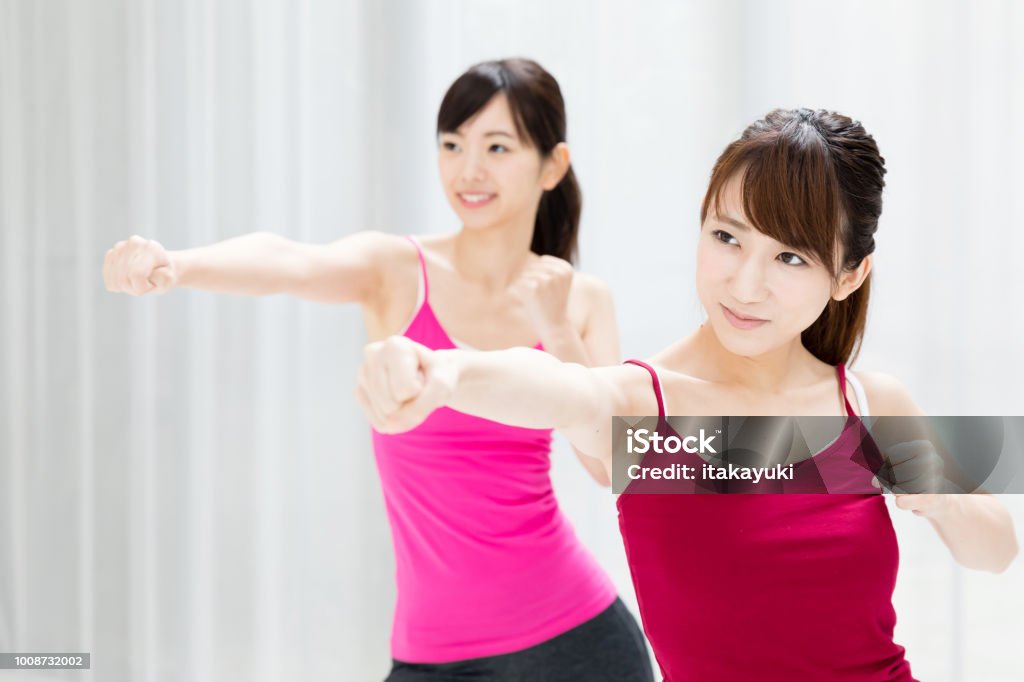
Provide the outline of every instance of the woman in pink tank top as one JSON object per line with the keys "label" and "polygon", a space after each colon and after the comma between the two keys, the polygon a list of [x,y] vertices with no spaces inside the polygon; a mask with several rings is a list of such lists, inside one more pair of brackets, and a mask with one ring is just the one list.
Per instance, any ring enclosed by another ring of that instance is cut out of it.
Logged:
{"label": "woman in pink tank top", "polygon": [[[525,349],[478,354],[432,350],[398,337],[368,346],[358,392],[378,429],[397,433],[416,426],[439,405],[524,428],[560,427],[578,449],[610,464],[612,415],[659,415],[659,430],[669,428],[664,415],[847,415],[846,426],[834,441],[811,458],[816,465],[879,455],[857,415],[921,415],[921,411],[897,381],[883,374],[846,372],[864,334],[876,227],[881,211],[884,164],[873,139],[858,122],[836,112],[778,109],[750,126],[718,157],[703,204],[697,255],[697,291],[708,317],[698,329],[645,362],[633,360],[619,367],[589,369]],[[843,494],[730,495],[698,494],[662,495],[624,494],[617,499],[620,526],[645,629],[666,680],[908,682],[914,680],[902,647],[892,640],[896,617],[891,600],[898,567],[898,548],[887,506],[879,492],[869,487]],[[963,566],[1003,572],[1018,551],[1011,519],[997,499],[988,495],[896,495],[895,504],[927,518]]]}
{"label": "woman in pink tank top", "polygon": [[[103,273],[109,290],[134,294],[161,293],[176,286],[244,294],[288,293],[313,301],[361,304],[371,339],[398,333],[430,349],[533,347],[561,360],[589,366],[616,364],[619,358],[611,296],[604,283],[572,271],[582,199],[569,159],[564,105],[557,81],[537,63],[520,58],[476,64],[453,83],[441,103],[437,124],[439,167],[445,195],[464,226],[457,234],[415,239],[371,232],[357,233],[326,246],[299,244],[261,232],[202,248],[169,253],[158,243],[136,237],[118,244],[107,255]],[[650,681],[654,676],[640,627],[617,596],[613,583],[579,539],[557,504],[549,477],[551,429],[509,426],[444,408],[413,430],[402,434],[373,433],[373,442],[395,549],[398,592],[391,639],[393,663],[387,682],[451,680]],[[602,486],[609,483],[602,463],[578,454],[582,464]]]}

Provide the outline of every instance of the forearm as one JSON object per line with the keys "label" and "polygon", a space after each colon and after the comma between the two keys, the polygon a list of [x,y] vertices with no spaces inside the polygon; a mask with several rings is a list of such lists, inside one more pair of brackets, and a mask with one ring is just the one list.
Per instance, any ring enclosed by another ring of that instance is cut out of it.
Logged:
{"label": "forearm", "polygon": [[[564,361],[576,362],[591,368],[608,368],[619,365],[620,353],[617,328],[612,295],[608,287],[599,281],[583,278],[581,282],[588,301],[588,311],[583,332],[578,332],[563,315],[560,328],[549,329],[543,338],[544,348]],[[583,466],[600,486],[610,486],[610,437],[599,425],[598,429],[562,430],[569,439],[574,452]],[[605,407],[605,415],[619,413],[615,406],[608,403]],[[618,393],[613,384],[606,384],[605,389],[611,396]],[[606,370],[592,373],[598,377],[608,377]]]}
{"label": "forearm", "polygon": [[169,252],[178,277],[177,286],[223,293],[257,296],[289,292],[296,288],[303,276],[299,245],[279,235],[260,231],[202,247]]}
{"label": "forearm", "polygon": [[576,363],[588,367],[592,366],[592,360],[578,332],[567,321],[556,328],[545,329],[540,336],[545,351],[554,356],[563,362]]}
{"label": "forearm", "polygon": [[1012,519],[1009,513],[996,497],[984,494],[956,494],[947,496],[947,501],[937,512],[927,517],[957,561],[965,567],[999,573],[1006,569],[1019,552]]}
{"label": "forearm", "polygon": [[448,402],[449,406],[459,411],[511,425],[529,428],[561,428],[583,423],[602,413],[601,402],[607,397],[587,368],[575,363],[564,363],[547,353],[533,349],[514,348],[508,350],[481,352],[454,350],[437,351],[440,361],[455,363],[457,377],[455,390]]}

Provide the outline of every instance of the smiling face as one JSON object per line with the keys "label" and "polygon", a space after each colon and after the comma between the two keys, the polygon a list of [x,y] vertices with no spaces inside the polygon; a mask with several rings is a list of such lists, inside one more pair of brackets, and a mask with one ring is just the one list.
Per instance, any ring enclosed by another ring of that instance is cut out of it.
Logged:
{"label": "smiling face", "polygon": [[702,226],[697,253],[697,290],[715,335],[727,350],[737,355],[753,357],[799,341],[801,333],[816,321],[832,297],[842,300],[858,287],[871,264],[869,260],[854,272],[844,273],[836,287],[830,271],[811,254],[794,249],[771,238],[756,229],[744,210],[742,196],[742,173],[737,173],[723,186],[718,207],[709,211]]}
{"label": "smiling face", "polygon": [[558,157],[563,151],[557,148],[550,158],[542,159],[536,148],[518,134],[506,96],[499,92],[488,103],[453,132],[439,133],[439,171],[447,199],[466,228],[483,228],[519,220],[529,220],[532,225],[543,192],[556,186],[565,170],[559,171]]}

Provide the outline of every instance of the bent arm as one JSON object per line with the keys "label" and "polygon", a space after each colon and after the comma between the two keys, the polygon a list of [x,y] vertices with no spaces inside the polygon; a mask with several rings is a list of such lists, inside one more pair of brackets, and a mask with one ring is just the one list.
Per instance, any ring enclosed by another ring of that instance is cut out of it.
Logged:
{"label": "bent arm", "polygon": [[[894,502],[898,508],[909,510],[927,518],[956,561],[967,568],[989,571],[997,573],[1004,571],[1017,555],[1019,550],[1012,517],[998,498],[986,493],[956,494],[924,493],[920,494],[896,494]],[[916,403],[902,384],[887,375],[879,373],[864,373],[870,384],[873,395],[868,401],[877,405],[876,413],[887,416],[924,416],[924,412]]]}
{"label": "bent arm", "polygon": [[924,514],[951,552],[956,561],[967,568],[1002,573],[1017,556],[1019,550],[1012,519],[1004,505],[992,494],[952,494],[936,496],[946,498],[932,510]]}
{"label": "bent arm", "polygon": [[[588,305],[589,311],[582,334],[576,336],[577,351],[573,353],[567,348],[557,345],[550,345],[545,340],[545,348],[562,361],[578,362],[588,367],[598,367],[616,365],[620,359],[619,339],[612,294],[609,288],[602,282],[593,278],[590,286],[592,299]],[[595,481],[603,487],[609,487],[611,483],[611,475],[601,458],[595,455],[591,455],[574,445],[572,448],[579,461]]]}

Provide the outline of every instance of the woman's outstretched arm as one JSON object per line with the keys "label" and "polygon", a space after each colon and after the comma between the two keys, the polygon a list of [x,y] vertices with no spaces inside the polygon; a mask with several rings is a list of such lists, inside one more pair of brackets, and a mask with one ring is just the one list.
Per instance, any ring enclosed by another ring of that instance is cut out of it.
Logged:
{"label": "woman's outstretched arm", "polygon": [[364,302],[379,289],[384,256],[402,247],[401,237],[377,232],[362,232],[350,235],[329,244],[319,245],[299,243],[273,233],[257,232],[201,247],[171,251],[158,242],[135,236],[116,244],[106,252],[103,269],[104,282],[108,291],[138,295],[162,293],[174,288],[183,287],[222,293],[259,296],[283,293],[308,300],[333,303]]}
{"label": "woman's outstretched arm", "polygon": [[415,427],[437,408],[447,406],[465,413],[520,427],[560,429],[575,447],[610,464],[611,452],[611,417],[618,414],[644,413],[650,405],[635,406],[633,397],[642,391],[644,381],[649,384],[646,372],[630,366],[590,368],[574,363],[565,363],[540,350],[521,348],[496,351],[431,350],[404,337],[392,337],[366,346],[355,394],[375,427],[381,432],[401,432]]}

